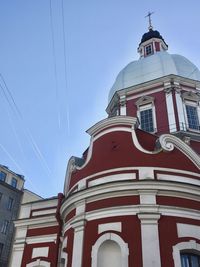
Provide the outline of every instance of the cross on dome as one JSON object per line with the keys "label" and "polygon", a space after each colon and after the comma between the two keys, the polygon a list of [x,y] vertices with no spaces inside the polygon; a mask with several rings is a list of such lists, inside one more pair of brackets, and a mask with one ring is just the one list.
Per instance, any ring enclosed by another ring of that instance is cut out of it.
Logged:
{"label": "cross on dome", "polygon": [[148,12],[148,14],[144,17],[147,18],[148,16],[149,24],[148,30],[149,28],[149,30],[153,30],[152,22],[151,17],[152,14],[154,14],[154,12]]}

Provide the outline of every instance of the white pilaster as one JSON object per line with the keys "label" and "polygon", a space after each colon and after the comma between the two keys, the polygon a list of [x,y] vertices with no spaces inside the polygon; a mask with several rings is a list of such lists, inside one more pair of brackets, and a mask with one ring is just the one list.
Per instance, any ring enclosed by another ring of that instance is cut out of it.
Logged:
{"label": "white pilaster", "polygon": [[122,96],[120,96],[120,115],[126,115],[126,96],[124,95]]}
{"label": "white pilaster", "polygon": [[142,245],[142,249],[143,267],[161,267],[160,252],[159,240],[158,225],[158,221],[160,218],[160,214],[150,213],[141,213],[137,215],[141,222],[141,229]]}
{"label": "white pilaster", "polygon": [[184,130],[185,132],[186,128],[186,120],[184,114],[184,107],[182,99],[180,94],[180,90],[176,90],[175,94],[176,98],[176,102],[178,115],[180,130]]}
{"label": "white pilaster", "polygon": [[84,218],[79,218],[81,219],[78,219],[72,223],[72,227],[74,228],[74,237],[73,250],[72,263],[72,267],[81,267],[82,265],[83,248],[84,234],[84,230],[85,222],[86,222]]}
{"label": "white pilaster", "polygon": [[172,88],[169,88],[165,89],[165,94],[167,109],[168,118],[169,126],[170,133],[172,132],[176,132],[177,130],[175,116],[173,101],[172,92]]}

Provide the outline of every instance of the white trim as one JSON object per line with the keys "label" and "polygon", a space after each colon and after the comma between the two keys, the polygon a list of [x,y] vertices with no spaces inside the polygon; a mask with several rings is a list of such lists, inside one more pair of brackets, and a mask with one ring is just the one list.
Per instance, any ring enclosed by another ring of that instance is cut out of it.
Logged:
{"label": "white trim", "polygon": [[173,255],[174,263],[174,267],[182,267],[181,264],[181,259],[180,255],[181,251],[188,250],[191,252],[192,251],[200,253],[200,244],[198,244],[195,240],[191,240],[187,242],[181,242],[177,244],[174,246],[173,247]]}
{"label": "white trim", "polygon": [[128,244],[124,242],[124,241],[121,237],[116,234],[112,233],[107,233],[103,235],[99,237],[99,238],[93,246],[92,249],[92,267],[97,267],[97,257],[99,248],[105,241],[110,240],[114,241],[119,245],[121,249],[122,259],[122,266],[124,267],[128,267],[128,259],[129,251]]}
{"label": "white trim", "polygon": [[74,228],[74,235],[73,248],[72,263],[72,267],[81,267],[82,265],[83,249],[84,233],[85,219],[80,216],[80,219],[75,218],[77,219],[75,221],[71,223],[73,228]]}
{"label": "white trim", "polygon": [[162,174],[157,174],[157,178],[158,180],[167,181],[174,181],[184,183],[192,184],[198,186],[200,186],[200,180],[196,179],[189,178],[182,176],[176,175],[178,176],[174,175]]}
{"label": "white trim", "polygon": [[50,267],[50,262],[45,261],[43,260],[37,259],[37,260],[28,264],[26,264],[26,267],[36,267],[40,266],[45,267]]}
{"label": "white trim", "polygon": [[186,124],[185,115],[183,103],[180,93],[181,92],[176,91],[175,93],[176,99],[177,110],[178,114],[179,124],[180,130],[186,131],[184,130],[186,130],[186,126],[185,128]]}
{"label": "white trim", "polygon": [[175,132],[177,131],[176,124],[175,115],[173,102],[172,91],[168,92],[166,90],[165,96],[167,108],[167,112],[168,118],[169,128],[170,132]]}
{"label": "white trim", "polygon": [[33,217],[36,216],[44,215],[55,214],[56,212],[56,208],[52,208],[54,209],[50,209],[46,210],[48,209],[37,211],[32,210],[34,211],[32,211],[32,215]]}
{"label": "white trim", "polygon": [[[160,168],[155,166],[149,167],[140,167],[136,166],[134,167],[130,167],[118,168],[110,169],[108,170],[95,173],[84,178],[83,178],[72,187],[68,193],[69,196],[72,191],[78,185],[79,188],[83,188],[83,184],[84,184],[86,188],[86,181],[89,179],[94,178],[97,176],[101,176],[111,173],[118,172],[129,171],[139,171],[139,178],[142,179],[150,178],[154,179],[154,176],[151,176],[154,174],[154,170],[157,171],[162,171],[171,172],[179,174],[187,175],[191,175],[199,178],[200,176],[198,173],[195,173],[190,171],[186,171],[178,169],[164,168]],[[154,152],[144,150],[147,154],[148,152],[151,154]],[[141,149],[143,148],[141,147],[140,147]],[[174,181],[176,181],[175,178]],[[81,184],[81,185],[78,184],[82,183]]]}
{"label": "white trim", "polygon": [[114,174],[109,176],[105,176],[91,181],[89,181],[88,186],[89,187],[93,186],[107,183],[117,181],[122,181],[135,180],[136,178],[136,174],[134,173],[123,173],[125,174],[121,173],[123,174]]}
{"label": "white trim", "polygon": [[106,128],[115,127],[121,125],[125,125],[131,127],[134,125],[136,126],[138,122],[137,123],[137,118],[128,116],[114,116],[116,117],[107,118],[103,120],[102,120],[94,125],[86,131],[90,136],[92,136],[96,135],[101,131],[105,130]]}
{"label": "white trim", "polygon": [[98,227],[98,234],[100,234],[106,231],[114,231],[121,232],[122,230],[122,226],[121,222],[114,222],[112,223],[99,224]]}
{"label": "white trim", "polygon": [[159,137],[159,141],[161,146],[164,151],[168,151],[169,152],[174,150],[174,146],[186,156],[188,157],[190,161],[192,161],[195,166],[200,169],[200,158],[198,154],[189,146],[187,144],[177,137],[169,134],[164,134]]}
{"label": "white trim", "polygon": [[200,226],[196,225],[187,224],[177,223],[177,227],[178,237],[185,237],[196,238],[200,240]]}
{"label": "white trim", "polygon": [[55,234],[51,234],[53,235],[43,235],[39,236],[27,237],[26,239],[26,243],[29,244],[45,243],[53,242],[56,243],[57,237],[57,235]]}

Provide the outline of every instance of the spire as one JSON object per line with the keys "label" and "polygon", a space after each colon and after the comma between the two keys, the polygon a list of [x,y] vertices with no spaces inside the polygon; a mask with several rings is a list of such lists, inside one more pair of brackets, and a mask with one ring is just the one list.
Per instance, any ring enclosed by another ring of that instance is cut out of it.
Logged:
{"label": "spire", "polygon": [[152,30],[153,30],[152,22],[151,19],[151,15],[155,13],[153,12],[148,12],[148,14],[144,17],[147,18],[148,16],[149,24],[149,28],[148,26],[149,31]]}

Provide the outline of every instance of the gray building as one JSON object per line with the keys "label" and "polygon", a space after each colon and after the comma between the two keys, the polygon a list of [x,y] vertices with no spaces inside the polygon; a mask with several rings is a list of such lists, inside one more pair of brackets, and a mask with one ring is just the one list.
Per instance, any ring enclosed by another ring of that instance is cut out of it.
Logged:
{"label": "gray building", "polygon": [[0,165],[0,267],[7,267],[10,255],[13,237],[14,227],[13,221],[17,219],[20,207],[22,196],[23,195],[24,177],[10,170],[7,166]]}

